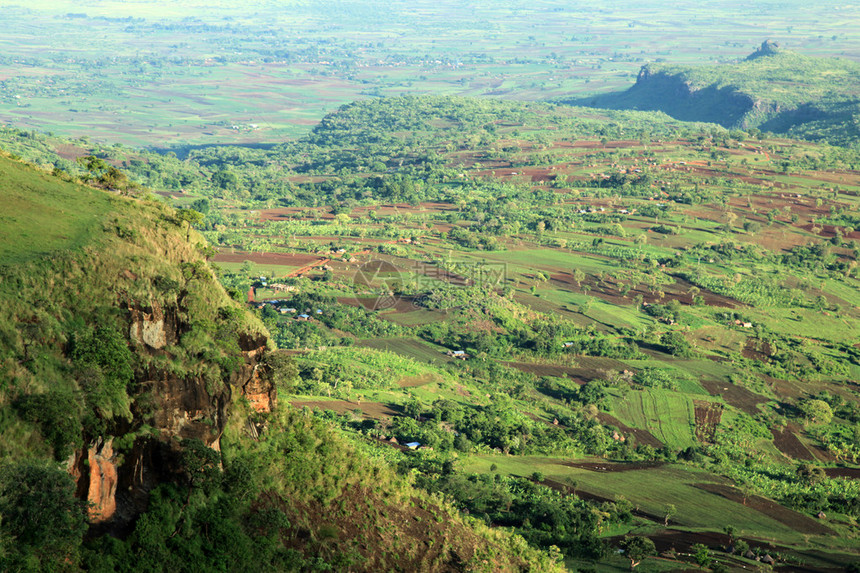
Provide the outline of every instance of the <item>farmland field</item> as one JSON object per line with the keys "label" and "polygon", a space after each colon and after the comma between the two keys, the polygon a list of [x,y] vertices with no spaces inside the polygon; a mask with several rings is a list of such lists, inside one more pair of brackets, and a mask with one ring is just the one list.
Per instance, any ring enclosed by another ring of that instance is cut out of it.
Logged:
{"label": "farmland field", "polygon": [[695,444],[695,421],[692,400],[687,396],[674,392],[653,390],[648,392],[630,392],[622,401],[618,401],[611,413],[627,425],[647,430],[666,446],[682,449]]}

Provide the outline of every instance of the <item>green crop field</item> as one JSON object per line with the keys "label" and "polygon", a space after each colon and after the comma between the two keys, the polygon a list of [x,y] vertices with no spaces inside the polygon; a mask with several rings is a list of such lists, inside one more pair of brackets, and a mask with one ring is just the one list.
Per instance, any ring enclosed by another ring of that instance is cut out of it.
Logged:
{"label": "green crop field", "polygon": [[578,490],[610,499],[622,496],[644,511],[659,516],[670,503],[680,508],[674,519],[683,527],[720,529],[724,523],[733,523],[738,534],[774,539],[784,539],[796,542],[804,540],[802,535],[783,524],[739,503],[727,503],[724,498],[695,487],[698,483],[719,483],[719,477],[706,473],[668,466],[643,470],[598,472],[566,466],[554,459],[526,458],[500,458],[493,456],[481,456],[464,462],[469,471],[487,471],[491,464],[495,464],[500,472],[522,475],[529,475],[536,470],[542,471],[545,476],[565,484],[576,481]]}
{"label": "green crop field", "polygon": [[683,449],[695,444],[695,422],[692,399],[684,394],[674,391],[652,389],[648,391],[635,391],[612,401],[611,413],[623,422],[630,426],[647,430],[669,447]]}

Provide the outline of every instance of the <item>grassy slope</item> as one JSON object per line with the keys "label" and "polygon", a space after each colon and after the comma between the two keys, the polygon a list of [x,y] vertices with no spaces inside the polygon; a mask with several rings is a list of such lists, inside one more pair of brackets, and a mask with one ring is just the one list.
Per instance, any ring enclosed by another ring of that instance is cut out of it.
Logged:
{"label": "grassy slope", "polygon": [[21,263],[39,256],[45,256],[56,250],[80,248],[93,240],[94,231],[98,228],[111,208],[111,196],[86,187],[71,185],[17,162],[5,161],[0,164],[0,179],[3,185],[3,208],[0,219],[0,264]]}

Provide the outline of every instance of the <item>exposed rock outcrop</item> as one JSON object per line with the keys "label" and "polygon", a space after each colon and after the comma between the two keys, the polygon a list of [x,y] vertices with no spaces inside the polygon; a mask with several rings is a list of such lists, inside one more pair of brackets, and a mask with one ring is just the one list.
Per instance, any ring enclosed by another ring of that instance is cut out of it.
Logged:
{"label": "exposed rock outcrop", "polygon": [[105,441],[100,440],[74,455],[70,463],[69,471],[76,480],[78,496],[91,504],[89,508],[89,517],[91,522],[96,524],[105,522],[111,519],[116,512],[116,493],[119,480],[117,466],[117,457],[113,449],[113,440],[109,439]]}
{"label": "exposed rock outcrop", "polygon": [[270,412],[274,406],[276,398],[276,391],[266,372],[261,360],[267,350],[267,341],[266,337],[241,336],[239,342],[245,362],[231,382],[242,389],[242,393],[248,400],[253,408],[259,412]]}
{"label": "exposed rock outcrop", "polygon": [[79,497],[92,503],[91,522],[111,528],[121,528],[146,509],[150,491],[160,482],[183,480],[179,444],[181,439],[197,439],[210,448],[220,451],[220,439],[226,425],[234,389],[240,390],[257,411],[271,411],[275,400],[275,390],[261,361],[268,348],[268,338],[262,334],[239,334],[236,344],[240,353],[238,368],[226,376],[221,367],[201,358],[200,367],[178,374],[170,365],[170,346],[177,344],[189,328],[180,318],[185,311],[175,305],[164,305],[152,300],[148,306],[130,303],[122,305],[128,310],[129,338],[136,351],[160,359],[151,361],[144,371],[137,372],[132,413],[135,418],[117,435],[138,430],[145,424],[152,429],[135,437],[130,448],[124,451],[121,460],[114,452],[111,439],[100,439],[90,446],[77,452],[70,462],[70,472],[77,479]]}
{"label": "exposed rock outcrop", "polygon": [[131,340],[136,343],[145,345],[152,349],[161,349],[170,344],[175,344],[179,337],[185,329],[180,327],[180,322],[175,307],[169,308],[165,311],[157,301],[151,301],[149,308],[136,305],[129,305],[130,319],[129,335]]}
{"label": "exposed rock outcrop", "polygon": [[720,124],[726,127],[736,127],[743,124],[748,114],[753,110],[758,114],[770,113],[771,109],[764,109],[765,104],[756,101],[748,95],[740,92],[732,87],[717,87],[713,85],[702,87],[695,86],[681,74],[654,69],[647,65],[641,68],[636,84],[624,95],[640,109],[660,110],[678,119],[689,121],[707,121]]}
{"label": "exposed rock outcrop", "polygon": [[747,57],[746,60],[753,60],[762,57],[770,56],[779,53],[780,49],[779,44],[770,40],[765,40],[758,49]]}

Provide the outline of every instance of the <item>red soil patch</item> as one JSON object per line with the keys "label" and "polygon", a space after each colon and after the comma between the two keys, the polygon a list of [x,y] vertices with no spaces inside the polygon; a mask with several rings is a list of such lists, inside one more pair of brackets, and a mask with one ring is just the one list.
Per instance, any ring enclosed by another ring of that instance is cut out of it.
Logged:
{"label": "red soil patch", "polygon": [[713,396],[720,396],[729,404],[749,414],[755,415],[759,413],[757,405],[762,403],[766,403],[768,399],[752,392],[745,388],[725,381],[703,378],[700,382],[709,394]]}
{"label": "red soil patch", "polygon": [[616,418],[604,412],[600,412],[597,417],[600,422],[604,424],[613,426],[617,428],[624,434],[631,435],[634,437],[637,444],[648,445],[658,449],[664,447],[664,444],[660,441],[647,430],[631,428],[622,423]]}
{"label": "red soil patch", "polygon": [[[295,207],[291,208],[278,208],[263,210],[259,211],[259,219],[265,221],[275,221],[283,219],[292,219],[292,216],[310,210],[306,207]],[[331,213],[326,211],[315,210],[314,217],[327,220],[332,220],[336,217]]]}
{"label": "red soil patch", "polygon": [[[829,205],[816,207],[814,199],[794,196],[783,193],[757,194],[744,197],[737,197],[729,199],[729,205],[736,210],[749,210],[751,206],[760,215],[754,216],[750,214],[749,218],[762,222],[766,220],[763,214],[775,209],[785,214],[784,208],[788,206],[792,213],[796,214],[803,219],[829,214]],[[786,215],[779,215],[776,220],[786,220]],[[749,182],[758,184],[763,180],[753,180]]]}
{"label": "red soil patch", "polygon": [[[839,227],[832,225],[815,225],[810,223],[799,227],[811,233],[813,232],[813,228],[819,229],[817,235],[817,236],[825,238],[831,238],[836,235],[836,231]],[[860,231],[856,230],[846,235],[843,235],[843,239],[847,240],[852,239],[860,239]]]}
{"label": "red soil patch", "polygon": [[731,486],[716,484],[693,484],[696,488],[716,494],[735,502],[743,504],[801,533],[816,535],[834,535],[834,531],[812,518],[782,506],[768,499],[754,495],[747,496],[746,500],[738,490]]}
{"label": "red soil patch", "polygon": [[307,407],[311,409],[318,408],[321,410],[330,410],[342,414],[357,410],[361,410],[363,417],[377,419],[387,417],[392,417],[402,415],[399,411],[394,410],[391,406],[375,402],[357,402],[338,400],[330,401],[294,401],[289,404],[296,408],[302,408]]}
{"label": "red soil patch", "polygon": [[591,149],[602,148],[602,144],[598,141],[578,141],[574,142],[564,141],[559,141],[552,144],[557,148],[568,148]]}
{"label": "red soil patch", "polygon": [[247,260],[257,264],[292,266],[304,266],[319,260],[318,256],[305,254],[294,254],[263,252],[262,253],[252,252],[246,252],[226,253],[222,252],[215,255],[210,259],[214,262],[241,263]]}
{"label": "red soil patch", "polygon": [[697,439],[702,443],[714,443],[716,431],[720,423],[723,409],[722,403],[694,400],[694,404],[695,422],[696,426],[695,431]]}
{"label": "red soil patch", "polygon": [[557,175],[553,169],[549,168],[524,168],[519,173],[524,176],[529,177],[533,183],[541,183],[550,182],[556,179]]}
{"label": "red soil patch", "polygon": [[55,153],[64,159],[73,161],[88,154],[90,152],[86,149],[72,144],[60,144],[55,146]]}
{"label": "red soil patch", "polygon": [[326,258],[318,260],[289,273],[287,276],[290,277],[297,277],[311,270],[316,267],[319,267],[331,262],[331,259]]}

